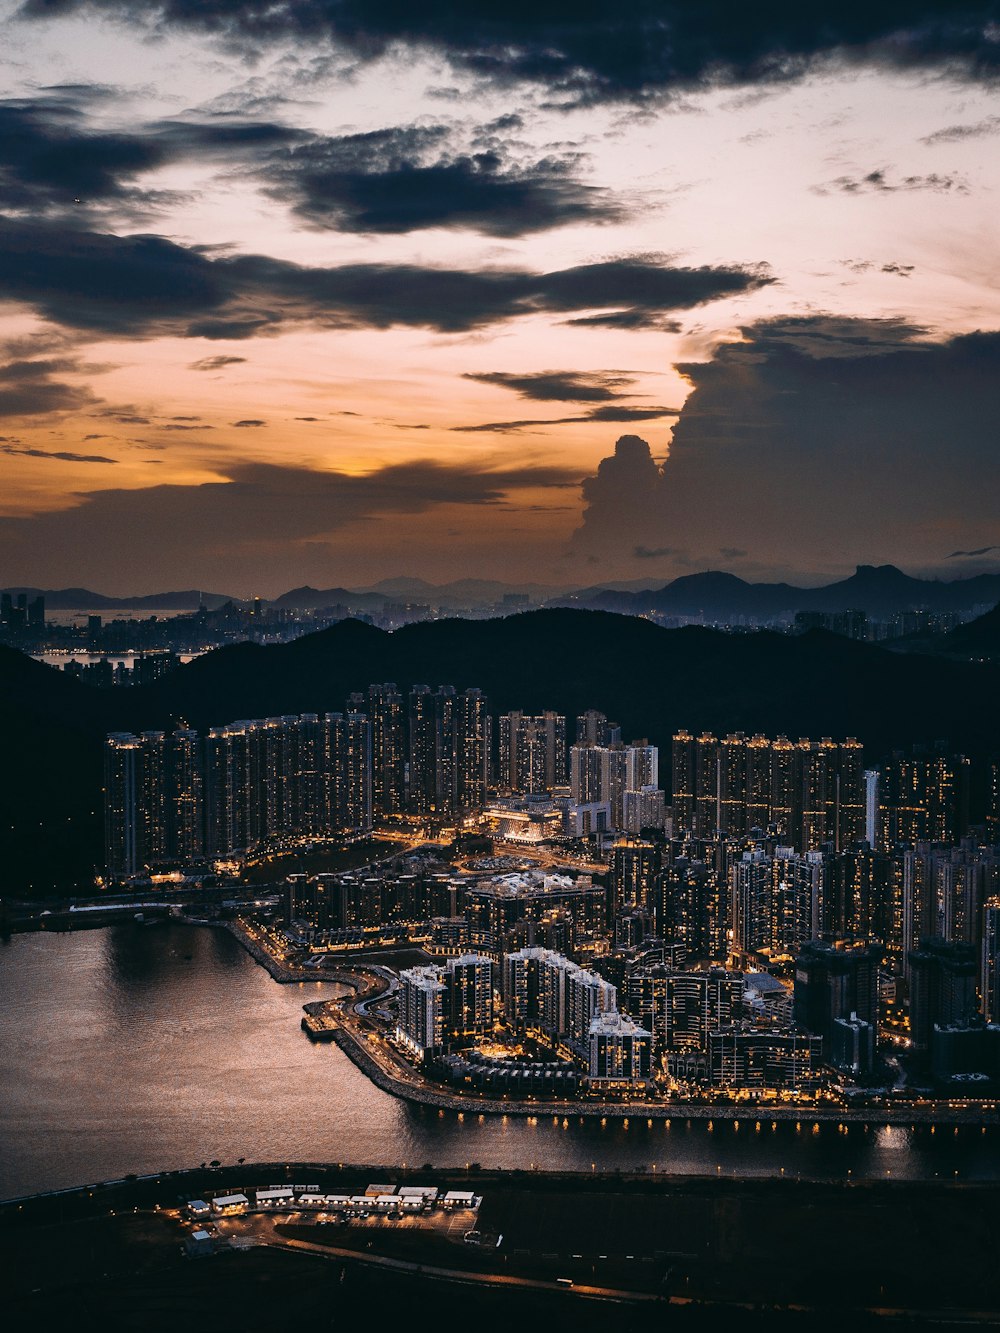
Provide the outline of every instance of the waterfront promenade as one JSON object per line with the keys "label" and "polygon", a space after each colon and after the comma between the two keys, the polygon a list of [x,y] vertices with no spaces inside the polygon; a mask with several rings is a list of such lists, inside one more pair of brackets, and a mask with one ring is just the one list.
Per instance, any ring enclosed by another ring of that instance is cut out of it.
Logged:
{"label": "waterfront promenade", "polygon": [[274,952],[266,932],[241,921],[226,923],[226,928],[273,978],[280,983],[329,982],[351,987],[353,995],[342,999],[314,1002],[305,1007],[304,1029],[313,1039],[332,1040],[377,1088],[406,1102],[460,1115],[501,1116],[560,1121],[593,1120],[703,1121],[711,1128],[716,1121],[755,1131],[778,1122],[794,1123],[804,1129],[820,1122],[876,1128],[881,1126],[982,1127],[1000,1125],[1000,1105],[994,1102],[959,1099],[910,1099],[875,1106],[851,1107],[830,1102],[788,1102],[746,1098],[735,1102],[650,1099],[610,1100],[583,1098],[573,1101],[485,1097],[447,1089],[430,1081],[387,1042],[381,1029],[367,1016],[366,1005],[389,987],[369,961],[333,969],[296,966]]}

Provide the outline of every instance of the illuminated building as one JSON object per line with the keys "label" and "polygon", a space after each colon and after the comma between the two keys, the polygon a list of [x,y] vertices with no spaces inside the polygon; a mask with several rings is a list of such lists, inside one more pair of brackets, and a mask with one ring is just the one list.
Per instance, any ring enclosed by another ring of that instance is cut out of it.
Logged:
{"label": "illuminated building", "polygon": [[660,871],[662,860],[660,848],[652,843],[638,840],[617,842],[612,850],[611,869],[610,873],[613,907],[615,915],[632,911],[636,909],[652,910],[655,896],[656,878]]}
{"label": "illuminated building", "polygon": [[623,1082],[633,1084],[647,1080],[651,1071],[651,1034],[626,1016],[616,1011],[605,1011],[594,1015],[588,1027],[588,1064],[589,1076],[592,1083],[610,1082],[615,1083]]}
{"label": "illuminated building", "polygon": [[471,688],[458,695],[455,704],[455,786],[454,803],[456,814],[482,810],[486,802],[487,790],[490,784],[490,764],[492,748],[492,720],[489,714],[487,697],[477,688]]}
{"label": "illuminated building", "polygon": [[672,749],[674,831],[705,838],[717,833],[741,837],[756,829],[770,828],[796,848],[813,851],[829,841],[839,850],[862,838],[865,830],[865,783],[860,743],[850,738],[844,742],[776,739],[732,733],[720,741],[708,732],[696,738],[686,731],[675,734]]}
{"label": "illuminated building", "polygon": [[395,684],[389,682],[369,685],[367,695],[367,711],[371,727],[372,765],[372,803],[375,814],[380,817],[399,815],[403,809],[405,793],[405,733],[403,699]]}
{"label": "illuminated building", "polygon": [[940,939],[925,939],[909,954],[910,988],[909,1009],[911,1042],[918,1051],[926,1052],[930,1050],[934,1026],[966,1025],[977,1014],[976,989],[978,968],[975,950],[971,945],[958,942],[950,943]]}
{"label": "illuminated building", "polygon": [[447,988],[437,968],[430,966],[403,970],[399,973],[397,1039],[420,1058],[444,1048],[448,1025]]}
{"label": "illuminated building", "polygon": [[203,850],[201,765],[197,734],[182,728],[171,734],[158,731],[110,734],[105,741],[105,864],[112,877],[128,877],[145,869],[172,862],[188,862],[198,858]]}
{"label": "illuminated building", "polygon": [[760,1030],[734,1027],[710,1033],[708,1041],[708,1077],[712,1086],[736,1090],[786,1090],[798,1092],[812,1092],[821,1085],[822,1038],[811,1034],[773,1030]]}
{"label": "illuminated building", "polygon": [[587,1040],[592,1019],[599,1013],[616,1009],[617,992],[614,986],[560,954],[544,948],[526,948],[505,955],[503,963],[505,1009],[508,1021],[516,1031],[537,1030],[553,1040],[565,1040],[582,1049]]}
{"label": "illuminated building", "polygon": [[980,987],[983,1015],[987,1023],[1000,1024],[1000,895],[988,899],[984,906],[984,923],[981,962]]}
{"label": "illuminated building", "polygon": [[795,961],[794,1005],[793,1013],[796,1024],[829,1040],[836,1020],[849,1020],[853,1016],[878,1031],[879,1013],[878,979],[881,951],[877,946],[847,943],[834,944],[818,940],[811,940],[803,944]]}
{"label": "illuminated building", "polygon": [[499,765],[498,782],[501,789],[523,794],[543,794],[566,782],[566,718],[562,715],[548,711],[536,716],[513,712],[502,715],[499,724]]}

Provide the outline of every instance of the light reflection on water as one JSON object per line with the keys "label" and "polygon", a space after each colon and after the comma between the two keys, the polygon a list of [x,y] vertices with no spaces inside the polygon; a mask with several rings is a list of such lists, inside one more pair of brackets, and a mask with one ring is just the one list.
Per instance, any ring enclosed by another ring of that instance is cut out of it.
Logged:
{"label": "light reflection on water", "polygon": [[299,1028],[302,1003],[335,990],[322,982],[279,987],[225,932],[177,925],[129,926],[71,934],[15,936],[0,952],[0,1197],[218,1160],[256,1159],[457,1166],[476,1161],[487,1167],[649,1171],[709,1175],[781,1175],[807,1178],[926,1177],[1000,1179],[995,1130],[962,1129],[958,1135],[895,1127],[777,1122],[767,1119],[688,1121],[589,1119],[538,1114],[527,1120],[409,1106],[375,1088],[334,1045],[313,1045]]}

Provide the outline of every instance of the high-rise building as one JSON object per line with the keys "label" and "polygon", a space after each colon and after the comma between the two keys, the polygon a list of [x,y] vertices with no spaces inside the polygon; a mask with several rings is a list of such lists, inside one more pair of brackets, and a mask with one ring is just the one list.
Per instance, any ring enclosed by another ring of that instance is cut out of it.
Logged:
{"label": "high-rise building", "polygon": [[621,743],[621,729],[617,723],[609,722],[604,713],[591,709],[577,716],[576,721],[574,744],[578,746],[591,746],[610,747]]}
{"label": "high-rise building", "polygon": [[661,849],[654,843],[635,840],[618,842],[612,850],[611,875],[612,904],[614,916],[637,910],[652,911],[657,879],[662,863]]}
{"label": "high-rise building", "polygon": [[681,731],[674,736],[672,756],[674,829],[704,838],[718,832],[738,837],[769,828],[798,850],[814,850],[829,842],[843,849],[863,837],[865,829],[865,790],[861,746],[853,738],[839,743],[830,740],[789,742],[784,736],[771,741],[759,735],[748,739],[741,733],[733,733],[721,741],[709,733],[696,737]]}
{"label": "high-rise building", "polygon": [[634,790],[627,789],[623,794],[623,832],[637,838],[647,829],[663,830],[665,820],[665,795],[662,790],[653,786],[645,786]]}
{"label": "high-rise building", "polygon": [[539,715],[529,715],[519,712],[512,712],[501,716],[499,744],[499,784],[502,789],[523,794],[542,794],[566,782],[566,721],[563,715],[548,711]]}
{"label": "high-rise building", "polygon": [[983,1016],[986,1022],[992,1024],[1000,1024],[1000,895],[988,898],[984,906],[984,924],[981,957],[980,986]]}
{"label": "high-rise building", "polygon": [[[376,817],[390,817],[400,814],[404,808],[406,751],[405,742],[405,722],[402,696],[393,682],[369,685],[367,696],[367,711],[371,729],[372,763],[372,804]],[[363,711],[358,706],[348,711]]]}
{"label": "high-rise building", "polygon": [[340,714],[334,713],[325,716],[324,813],[325,827],[331,832],[366,832],[372,828],[372,787],[371,718],[359,713]]}
{"label": "high-rise building", "polygon": [[739,1016],[744,987],[742,974],[714,968],[704,972],[667,970],[664,980],[662,1007],[653,1017],[653,1032],[665,1051],[698,1051],[707,1049],[709,1033],[732,1023]]}
{"label": "high-rise building", "polygon": [[594,1014],[588,1029],[588,1067],[591,1083],[622,1083],[635,1084],[649,1079],[651,1071],[651,1034],[625,1015],[613,1010]]}
{"label": "high-rise building", "polygon": [[418,967],[401,971],[396,1038],[421,1058],[456,1044],[466,1044],[470,1038],[486,1035],[492,1030],[494,1018],[493,987],[493,964],[489,958],[472,953],[447,960],[443,965]]}
{"label": "high-rise building", "polygon": [[968,1024],[976,1015],[976,985],[979,968],[974,947],[961,941],[952,943],[939,939],[925,939],[909,956],[910,983],[909,1012],[911,1044],[919,1052],[929,1051],[934,1027]]}
{"label": "high-rise building", "polygon": [[879,1019],[879,1001],[878,978],[881,950],[876,946],[848,943],[835,944],[811,939],[803,945],[795,960],[794,1019],[798,1025],[829,1040],[836,1020],[849,1020],[853,1014],[877,1032]]}
{"label": "high-rise building", "polygon": [[720,961],[728,955],[727,932],[730,916],[728,878],[706,862],[681,855],[674,857],[658,876],[653,903],[653,912],[657,935],[664,940],[682,946],[690,958]]}
{"label": "high-rise building", "polygon": [[445,1045],[448,1026],[447,987],[436,967],[428,966],[402,970],[399,975],[398,1010],[396,1033],[397,1040],[420,1058],[442,1050]]}
{"label": "high-rise building", "polygon": [[517,1031],[537,1030],[553,1040],[565,1040],[582,1049],[588,1039],[590,1024],[595,1014],[616,1009],[617,993],[614,986],[560,954],[544,948],[525,948],[504,956],[504,1002],[508,1021]]}
{"label": "high-rise building", "polygon": [[426,685],[414,685],[409,695],[409,755],[407,788],[409,809],[415,814],[436,814],[445,818],[454,812],[455,788],[455,691],[453,686],[442,686],[435,692]]}
{"label": "high-rise building", "polygon": [[477,688],[470,688],[457,696],[455,703],[455,811],[460,814],[482,810],[485,806],[491,776],[492,724],[486,696]]}
{"label": "high-rise building", "polygon": [[137,736],[130,733],[109,734],[105,744],[105,862],[109,875],[123,878],[158,865],[196,860],[202,853],[202,783],[198,737],[192,730],[180,729],[171,734],[153,730]]}

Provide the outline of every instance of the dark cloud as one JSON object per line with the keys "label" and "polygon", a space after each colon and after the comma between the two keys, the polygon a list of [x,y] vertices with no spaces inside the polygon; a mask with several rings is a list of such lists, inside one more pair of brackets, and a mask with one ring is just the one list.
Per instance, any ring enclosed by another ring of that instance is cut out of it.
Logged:
{"label": "dark cloud", "polygon": [[3,441],[0,445],[0,453],[8,455],[18,455],[57,461],[68,461],[77,463],[98,464],[115,464],[118,460],[103,456],[95,455],[88,455],[67,451],[51,451],[30,447],[22,447]]}
{"label": "dark cloud", "polygon": [[971,550],[957,550],[950,553],[946,558],[951,559],[966,557],[976,557],[1000,550],[1000,545],[991,545]]}
{"label": "dark cloud", "polygon": [[190,159],[214,160],[228,167],[304,137],[299,132],[275,123],[222,116],[161,121],[127,130],[94,130],[88,122],[89,90],[66,87],[48,89],[37,98],[0,100],[0,207],[11,213],[68,216],[113,210],[120,216],[140,215],[177,201],[178,195],[135,183],[138,177],[178,161]]}
{"label": "dark cloud", "polygon": [[867,260],[842,260],[842,264],[853,272],[860,274],[875,271],[904,278],[909,278],[915,270],[915,266],[911,264],[904,264],[894,261],[877,264],[873,261]]}
{"label": "dark cloud", "polygon": [[600,314],[568,319],[565,323],[572,326],[632,331],[680,332],[681,326],[678,321],[660,316],[651,311],[634,309],[613,311]]}
{"label": "dark cloud", "polygon": [[85,132],[82,115],[68,99],[0,102],[0,206],[9,211],[43,213],[53,206],[66,207],[81,203],[103,203],[113,199],[124,202],[134,197],[127,183],[140,173],[162,165],[165,155],[161,147],[148,138],[125,134]]}
{"label": "dark cloud", "polygon": [[823,185],[813,187],[816,194],[825,195],[832,193],[857,194],[874,193],[878,194],[921,191],[945,194],[968,194],[969,188],[964,178],[956,174],[945,175],[937,173],[921,175],[894,176],[885,169],[877,169],[860,176],[843,175]]}
{"label": "dark cloud", "polygon": [[534,401],[594,402],[614,401],[628,395],[620,392],[635,383],[634,376],[617,371],[593,372],[559,371],[551,370],[521,373],[494,372],[465,374],[463,378],[513,390],[521,397]]}
{"label": "dark cloud", "polygon": [[992,115],[972,124],[948,126],[922,138],[919,142],[931,146],[941,143],[961,142],[968,139],[985,137],[1000,133],[1000,116]]}
{"label": "dark cloud", "polygon": [[753,551],[755,560],[776,571],[895,560],[925,567],[937,562],[945,534],[960,538],[974,524],[985,538],[1000,534],[995,499],[1000,490],[1000,394],[1000,332],[978,332],[935,343],[900,321],[805,317],[767,321],[742,329],[742,342],[722,345],[709,361],[677,366],[693,387],[675,426],[667,460],[659,469],[643,441],[627,436],[584,484],[585,515],[573,541],[577,551],[607,559],[634,551],[637,542],[651,550],[671,545],[702,552],[708,565],[721,547]]}
{"label": "dark cloud", "polygon": [[459,433],[490,433],[509,434],[527,428],[598,422],[607,423],[622,423],[658,420],[678,414],[679,409],[668,407],[644,407],[600,406],[580,415],[543,419],[524,419],[484,423],[470,426],[451,427]]}
{"label": "dark cloud", "polygon": [[58,324],[90,332],[149,337],[160,335],[239,340],[276,331],[283,325],[302,321],[333,328],[411,326],[451,333],[465,332],[524,315],[622,307],[655,314],[694,307],[709,301],[754,290],[772,280],[761,267],[678,267],[662,256],[623,257],[542,274],[514,268],[442,269],[402,264],[355,264],[312,269],[264,256],[208,252],[202,248],[185,248],[156,235],[119,236],[61,226],[0,221],[0,297],[27,305]]}
{"label": "dark cloud", "polygon": [[266,426],[267,422],[260,419],[243,419],[230,423],[233,427],[242,428],[257,428]]}
{"label": "dark cloud", "polygon": [[271,158],[262,173],[273,196],[291,205],[297,214],[316,227],[372,233],[404,233],[428,227],[465,228],[496,236],[514,237],[574,222],[610,222],[624,217],[624,207],[606,190],[582,183],[575,176],[576,154],[518,163],[498,144],[478,152],[458,151],[448,144],[450,132],[445,126],[396,127],[346,136],[310,140]]}
{"label": "dark cloud", "polygon": [[942,68],[967,77],[991,79],[1000,64],[995,25],[1000,18],[996,0],[873,0],[864,6],[839,0],[763,0],[755,5],[734,6],[730,0],[636,0],[628,5],[602,0],[533,0],[483,0],[473,5],[441,0],[414,6],[391,0],[127,0],[25,0],[20,13],[35,18],[78,12],[107,13],[145,24],[189,27],[246,47],[264,48],[285,37],[314,44],[327,38],[357,59],[370,60],[402,44],[443,53],[454,65],[498,84],[522,79],[541,84],[562,101],[631,97],[707,84],[779,81],[800,75],[816,60],[830,57],[903,69]]}
{"label": "dark cloud", "polygon": [[15,418],[78,410],[92,406],[98,400],[88,388],[67,383],[54,377],[66,373],[79,373],[83,367],[73,358],[62,357],[46,359],[16,360],[0,366],[0,418]]}
{"label": "dark cloud", "polygon": [[218,355],[202,358],[189,364],[188,369],[200,371],[215,371],[231,365],[247,363],[247,358],[238,356],[226,355]]}
{"label": "dark cloud", "polygon": [[556,467],[526,465],[495,469],[451,466],[426,459],[381,468],[367,475],[235,462],[226,465],[226,479],[198,485],[162,485],[138,489],[106,489],[80,495],[76,507],[30,517],[0,518],[0,556],[12,580],[21,576],[13,570],[34,569],[48,577],[71,565],[82,581],[112,583],[124,557],[141,549],[145,576],[151,586],[179,575],[196,587],[208,576],[241,583],[295,576],[306,543],[324,544],[324,539],[352,524],[371,524],[371,542],[386,544],[379,520],[401,515],[419,515],[443,506],[501,507],[508,495],[545,488],[572,490],[579,484],[579,473]]}
{"label": "dark cloud", "polygon": [[679,548],[669,547],[660,547],[651,549],[640,544],[634,547],[633,554],[634,558],[639,559],[657,559],[669,557],[674,557],[682,553]]}

